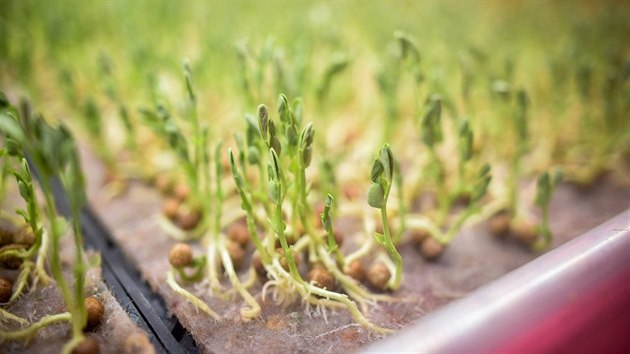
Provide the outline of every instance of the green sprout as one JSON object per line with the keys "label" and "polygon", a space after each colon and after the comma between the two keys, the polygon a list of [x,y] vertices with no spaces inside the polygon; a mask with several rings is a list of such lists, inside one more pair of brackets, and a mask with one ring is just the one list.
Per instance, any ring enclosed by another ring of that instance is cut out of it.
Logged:
{"label": "green sprout", "polygon": [[537,240],[533,245],[534,249],[539,251],[548,248],[551,244],[553,235],[549,226],[549,206],[556,187],[562,179],[562,173],[560,169],[556,169],[552,176],[550,176],[549,172],[545,172],[540,175],[537,180],[537,187],[535,203],[540,209],[542,213],[542,220],[539,228],[539,233],[542,237]]}
{"label": "green sprout", "polygon": [[324,103],[328,97],[331,85],[334,78],[339,76],[348,66],[349,60],[345,54],[341,53],[335,53],[331,58],[329,63],[324,72],[321,80],[316,91],[319,104],[322,107],[327,107]]}
{"label": "green sprout", "polygon": [[[12,340],[27,339],[43,328],[59,321],[70,321],[72,328],[72,339],[64,347],[63,352],[68,353],[84,340],[83,330],[86,326],[87,312],[84,301],[86,265],[84,260],[82,232],[80,222],[80,211],[87,201],[84,192],[85,185],[74,140],[65,126],[52,127],[40,116],[27,116],[20,118],[14,108],[0,110],[0,129],[9,148],[9,153],[21,160],[21,168],[14,172],[21,195],[27,203],[27,209],[18,211],[30,226],[36,237],[36,243],[24,254],[18,254],[24,259],[29,259],[38,254],[34,269],[36,279],[46,282],[47,277],[42,268],[48,245],[48,234],[50,238],[50,257],[49,262],[52,275],[61,292],[68,312],[63,314],[47,316],[38,322],[20,330],[0,334],[1,339]],[[65,223],[59,216],[54,202],[51,182],[53,178],[60,180],[70,207],[75,259],[72,266],[73,281],[71,286],[63,275],[60,254],[61,239],[65,233]],[[44,198],[46,215],[49,223],[47,231],[39,220],[39,213],[29,168],[23,156],[29,156],[40,175],[40,185]],[[19,276],[21,283],[25,277]]]}
{"label": "green sprout", "polygon": [[391,236],[387,212],[387,202],[394,179],[394,167],[395,163],[393,154],[388,144],[385,144],[380,151],[379,156],[374,160],[371,171],[370,178],[372,182],[368,190],[368,203],[372,208],[380,209],[383,228],[383,234],[376,232],[374,235],[375,240],[385,248],[394,262],[396,267],[396,271],[392,279],[388,285],[392,290],[396,290],[400,287],[402,276],[402,258],[398,252]]}
{"label": "green sprout", "polygon": [[[270,116],[266,105],[259,106],[258,123],[259,141],[268,149],[265,179],[260,184],[264,185],[266,197],[261,199],[255,195],[258,188],[240,172],[233,151],[229,152],[230,168],[241,202],[241,207],[246,215],[247,227],[256,248],[255,256],[260,260],[261,270],[269,280],[263,287],[263,298],[269,287],[273,286],[275,292],[281,292],[284,299],[301,299],[306,303],[328,307],[345,306],[357,322],[377,332],[386,332],[390,330],[372,324],[358,309],[357,303],[364,307],[371,301],[390,300],[386,296],[371,294],[356,281],[342,271],[348,263],[335,240],[332,218],[332,196],[328,196],[324,212],[320,215],[323,231],[317,228],[311,216],[312,210],[308,199],[309,191],[305,171],[313,161],[314,128],[310,122],[301,128],[302,118],[298,99],[291,105],[285,95],[280,95],[278,102],[278,126]],[[331,284],[322,285],[315,280],[306,281],[299,272],[300,253],[307,250],[309,254],[308,258],[313,269],[330,274],[347,294],[340,293],[330,288]],[[264,241],[260,236],[257,224],[269,230]],[[259,143],[252,137],[247,144],[259,151]],[[253,126],[249,122],[246,126],[248,136]],[[254,204],[272,205],[257,209]],[[256,210],[264,211],[266,218],[260,215]],[[277,146],[282,152],[282,158],[276,151]],[[302,225],[304,233],[296,231]],[[280,252],[275,251],[278,243]]]}
{"label": "green sprout", "polygon": [[337,262],[338,266],[343,266],[345,263],[345,258],[343,254],[340,250],[338,245],[335,239],[332,222],[331,212],[333,201],[334,200],[331,194],[328,194],[325,199],[324,210],[321,214],[321,219],[324,230],[325,229],[327,236],[327,242],[328,252],[335,255]]}
{"label": "green sprout", "polygon": [[420,52],[416,43],[410,34],[400,31],[396,31],[393,36],[396,43],[396,50],[392,56],[386,61],[376,77],[377,83],[385,102],[385,112],[386,116],[383,132],[383,141],[391,141],[398,125],[400,121],[399,96],[401,81],[405,72],[408,72],[413,80],[414,95],[415,103],[419,108],[420,85],[424,79],[420,65]]}

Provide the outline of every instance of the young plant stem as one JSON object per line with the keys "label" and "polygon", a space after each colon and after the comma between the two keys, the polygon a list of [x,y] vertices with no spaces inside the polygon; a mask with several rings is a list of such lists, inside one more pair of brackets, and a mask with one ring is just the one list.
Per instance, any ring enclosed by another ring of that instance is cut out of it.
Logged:
{"label": "young plant stem", "polygon": [[400,286],[401,281],[402,277],[402,258],[398,252],[393,242],[391,237],[387,214],[387,203],[386,200],[381,210],[381,219],[383,224],[384,238],[385,243],[384,244],[385,248],[392,258],[396,266],[396,270],[394,274],[393,281],[391,281],[389,286],[393,290],[397,290]]}
{"label": "young plant stem", "polygon": [[183,288],[177,284],[174,274],[172,269],[168,271],[167,276],[166,283],[170,286],[172,290],[192,303],[195,308],[198,309],[207,314],[217,321],[221,321],[221,317],[214,311],[208,307],[206,303]]}
{"label": "young plant stem", "polygon": [[58,314],[52,315],[48,315],[43,317],[37,322],[25,328],[19,330],[13,331],[0,331],[0,340],[5,341],[26,340],[31,338],[40,330],[46,327],[56,323],[65,322],[69,322],[72,320],[72,316],[70,312],[65,312]]}
{"label": "young plant stem", "polygon": [[[85,323],[85,306],[83,301],[78,301],[83,298],[82,293],[75,299],[63,275],[60,256],[61,255],[60,242],[62,236],[61,227],[58,220],[55,205],[52,199],[52,189],[50,183],[49,177],[43,176],[41,183],[48,213],[48,217],[51,224],[52,241],[51,246],[51,259],[50,263],[51,271],[57,285],[61,291],[64,302],[68,308],[70,315],[71,313],[73,338],[83,337],[82,331]],[[78,295],[76,291],[74,296]]]}

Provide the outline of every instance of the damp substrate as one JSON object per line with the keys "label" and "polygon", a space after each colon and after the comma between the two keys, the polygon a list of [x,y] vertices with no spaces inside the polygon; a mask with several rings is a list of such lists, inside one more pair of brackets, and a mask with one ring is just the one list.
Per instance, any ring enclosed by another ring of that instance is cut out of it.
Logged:
{"label": "damp substrate", "polygon": [[[230,299],[223,300],[212,296],[207,282],[185,287],[224,317],[222,321],[216,321],[173,292],[165,282],[166,274],[170,267],[167,258],[168,251],[175,241],[168,237],[158,224],[163,197],[153,189],[139,182],[131,182],[124,193],[114,198],[104,197],[100,191],[103,184],[102,166],[84,150],[85,167],[88,175],[90,196],[93,206],[131,262],[136,266],[153,289],[163,297],[169,309],[192,335],[202,353],[296,352],[309,353],[353,351],[366,344],[382,338],[366,330],[354,322],[348,312],[342,309],[322,311],[299,303],[286,307],[276,305],[269,295],[263,300],[260,293],[262,282],[250,290],[262,306],[262,314],[259,319],[248,322],[240,320],[239,310],[244,303],[236,294]],[[437,262],[428,262],[421,258],[416,244],[408,241],[398,247],[404,262],[404,276],[401,288],[393,294],[399,301],[390,304],[377,302],[368,309],[367,315],[374,323],[399,330],[425,315],[524,264],[538,256],[510,239],[499,239],[488,233],[486,223],[482,222],[464,229]],[[630,188],[620,186],[610,178],[585,191],[568,184],[560,185],[551,204],[551,227],[555,234],[552,249],[625,210],[630,199]],[[357,220],[347,219],[343,223],[348,234],[356,228]],[[241,279],[245,278],[249,263],[248,259],[240,270]],[[203,255],[204,249],[195,248],[195,254]],[[343,247],[357,247],[350,242]]]}

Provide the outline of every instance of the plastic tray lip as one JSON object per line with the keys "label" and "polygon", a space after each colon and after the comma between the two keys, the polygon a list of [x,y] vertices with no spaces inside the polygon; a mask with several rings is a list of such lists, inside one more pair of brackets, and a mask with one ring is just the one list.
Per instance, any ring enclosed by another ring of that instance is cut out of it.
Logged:
{"label": "plastic tray lip", "polygon": [[[630,275],[630,208],[611,219],[495,280],[482,286],[463,297],[427,315],[388,339],[370,345],[359,351],[367,353],[400,352],[445,353],[462,352],[473,353],[506,351],[510,344],[522,339],[524,333],[536,326],[555,312],[559,312],[568,301],[585,295],[591,287],[606,286],[607,281],[626,278]],[[561,345],[561,343],[533,343],[527,351],[538,352],[548,350],[552,344]],[[562,340],[562,338],[550,338],[551,342]]]}

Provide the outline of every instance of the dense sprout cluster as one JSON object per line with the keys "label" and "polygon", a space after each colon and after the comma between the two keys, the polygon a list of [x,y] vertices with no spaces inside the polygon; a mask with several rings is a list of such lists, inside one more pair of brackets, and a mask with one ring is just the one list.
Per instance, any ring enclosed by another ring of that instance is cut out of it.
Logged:
{"label": "dense sprout cluster", "polygon": [[[251,41],[235,36],[236,29],[220,36],[205,27],[212,15],[194,6],[174,9],[170,4],[156,4],[156,13],[170,16],[146,15],[134,6],[111,3],[106,12],[118,16],[126,29],[145,28],[114,46],[86,44],[89,40],[108,45],[108,27],[90,26],[89,35],[68,29],[51,31],[60,19],[80,12],[87,24],[97,16],[92,8],[54,6],[23,33],[43,37],[42,50],[54,60],[50,68],[25,50],[14,35],[1,43],[7,51],[0,64],[10,69],[7,84],[20,83],[35,97],[49,95],[77,118],[69,121],[106,165],[104,196],[115,199],[137,180],[152,186],[165,197],[158,224],[176,243],[164,257],[172,265],[166,277],[170,288],[212,318],[222,321],[224,314],[208,305],[198,294],[242,300],[240,315],[245,322],[261,317],[265,298],[283,305],[301,302],[325,312],[329,308],[346,308],[356,322],[380,334],[392,331],[368,319],[369,309],[381,302],[401,301],[397,291],[406,286],[399,246],[410,240],[426,260],[437,261],[465,226],[484,221],[494,235],[519,239],[534,253],[554,246],[548,215],[553,193],[562,180],[587,189],[618,166],[613,183],[627,183],[630,130],[626,120],[630,107],[630,53],[627,45],[628,17],[625,5],[605,3],[577,9],[568,4],[549,5],[550,12],[540,11],[539,4],[526,3],[513,8],[487,4],[512,20],[502,24],[479,5],[449,7],[412,5],[382,9],[379,4],[358,9],[342,4],[312,4],[307,9],[284,3],[281,10],[253,5],[220,10],[237,13]],[[35,8],[29,2],[7,6],[0,19],[0,35]],[[35,210],[23,213],[34,235],[33,249],[43,249],[57,237],[43,232]],[[31,151],[45,173],[54,174],[65,162]],[[31,266],[29,253],[21,265],[38,279],[47,279],[38,257]],[[576,11],[575,19],[559,21],[554,16],[569,6]],[[80,177],[75,154],[71,156],[69,184]],[[29,196],[27,165],[15,174]],[[80,64],[70,60],[88,49],[95,60]],[[69,136],[64,127],[50,134],[52,145]],[[56,74],[59,82],[47,83],[29,72]],[[3,126],[6,135],[19,138],[21,129],[13,123]],[[352,220],[356,229],[340,227],[340,220]],[[277,40],[260,38],[259,33],[276,33]],[[63,46],[59,38],[72,39],[77,46]],[[184,62],[182,80],[179,62],[184,55],[194,59]],[[261,21],[283,13],[282,21]],[[23,255],[23,248],[0,254]],[[3,166],[2,178],[14,172]],[[12,152],[8,140],[2,156]],[[358,33],[337,30],[339,24]],[[203,33],[202,39],[182,34]],[[550,44],[548,30],[556,34]],[[377,15],[381,22],[367,21]]]}

